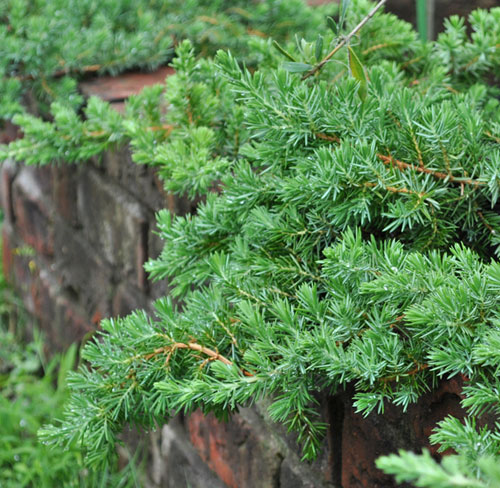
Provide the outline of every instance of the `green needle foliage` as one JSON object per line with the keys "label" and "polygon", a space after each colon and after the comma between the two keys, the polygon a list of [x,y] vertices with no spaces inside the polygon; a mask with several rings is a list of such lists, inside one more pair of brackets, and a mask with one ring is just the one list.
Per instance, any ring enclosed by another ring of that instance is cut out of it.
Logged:
{"label": "green needle foliage", "polygon": [[220,51],[214,61],[196,59],[189,41],[178,45],[174,77],[130,100],[124,117],[112,111],[107,104],[92,98],[84,111],[85,121],[62,104],[52,105],[53,123],[30,116],[16,117],[26,137],[2,149],[1,155],[35,164],[86,159],[118,143],[129,142],[136,162],[155,165],[169,190],[203,197],[195,215],[174,218],[166,210],[158,213],[158,228],[166,246],[160,256],[146,265],[153,279],[170,279],[172,296],[158,300],[154,316],[138,311],[125,318],[105,320],[98,338],[84,346],[83,357],[89,364],[68,377],[72,392],[63,421],[40,432],[46,443],[82,443],[89,463],[97,465],[112,456],[115,442],[126,423],[153,429],[179,411],[189,412],[197,408],[223,418],[240,407],[267,397],[270,417],[296,432],[306,460],[317,456],[325,428],[318,413],[317,392],[335,393],[349,383],[355,385],[354,405],[360,413],[382,412],[387,401],[405,408],[444,378],[462,375],[466,380],[463,404],[471,414],[464,424],[451,417],[440,423],[431,441],[458,452],[439,465],[427,455],[403,454],[378,461],[385,471],[419,486],[498,486],[499,425],[476,429],[476,417],[486,411],[499,416],[500,265],[495,257],[499,250],[500,114],[498,104],[500,8],[471,14],[472,35],[468,36],[462,19],[451,18],[436,43],[422,43],[405,22],[378,12],[345,49],[340,49],[316,75],[303,79],[374,6],[363,0],[353,2],[342,23],[328,22],[310,38],[273,46],[270,40],[252,39],[251,50],[261,61],[258,70],[249,70],[232,54]]}
{"label": "green needle foliage", "polygon": [[259,61],[259,55],[250,49],[252,38],[265,38],[271,33],[282,42],[289,37],[290,32],[306,35],[315,31],[324,21],[324,12],[333,8],[324,7],[314,10],[305,6],[301,0],[255,2],[219,0],[189,0],[181,2],[172,0],[105,0],[97,2],[93,0],[3,0],[0,6],[0,119],[8,119],[17,113],[23,113],[22,99],[27,97],[36,100],[37,109],[44,113],[50,103],[56,102],[77,110],[83,101],[77,89],[77,80],[84,76],[107,73],[116,74],[132,68],[153,69],[171,59],[173,46],[179,39],[190,38],[205,55],[212,54],[220,47],[229,47],[237,51],[252,65]]}

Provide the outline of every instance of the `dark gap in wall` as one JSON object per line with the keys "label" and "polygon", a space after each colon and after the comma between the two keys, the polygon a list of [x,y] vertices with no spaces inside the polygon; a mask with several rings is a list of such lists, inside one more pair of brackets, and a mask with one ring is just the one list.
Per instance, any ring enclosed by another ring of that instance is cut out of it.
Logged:
{"label": "dark gap in wall", "polygon": [[[435,0],[434,31],[434,39],[438,34],[444,30],[444,20],[454,14],[466,17],[474,10],[478,8],[482,8],[489,9],[498,6],[498,0]],[[393,13],[399,17],[410,22],[416,27],[416,13],[415,0],[389,0],[385,8],[386,11]]]}
{"label": "dark gap in wall", "polygon": [[279,464],[275,473],[272,481],[274,488],[282,488],[281,477],[282,466],[284,461],[284,457],[280,453],[279,456]]}
{"label": "dark gap in wall", "polygon": [[7,214],[6,216],[11,225],[15,224],[17,219],[14,210],[14,205],[12,195],[12,191],[14,182],[17,175],[17,171],[18,171],[17,167],[14,167],[14,176],[7,181],[6,189],[5,202],[6,207],[4,210]]}
{"label": "dark gap in wall", "polygon": [[144,265],[149,258],[149,243],[148,239],[149,229],[149,225],[147,220],[140,225],[140,249],[137,256],[138,261],[137,265],[137,269],[140,270],[138,279],[139,281],[138,285],[143,289],[145,293],[149,293],[150,284],[145,270]]}
{"label": "dark gap in wall", "polygon": [[344,394],[340,393],[330,397],[328,405],[329,428],[328,435],[328,441],[330,449],[330,459],[331,479],[335,486],[342,487],[342,439],[344,416],[344,411],[345,407],[344,403]]}
{"label": "dark gap in wall", "polygon": [[65,285],[64,291],[70,300],[74,301],[78,301],[79,297],[79,294],[75,288],[71,285],[67,285],[66,287]]}

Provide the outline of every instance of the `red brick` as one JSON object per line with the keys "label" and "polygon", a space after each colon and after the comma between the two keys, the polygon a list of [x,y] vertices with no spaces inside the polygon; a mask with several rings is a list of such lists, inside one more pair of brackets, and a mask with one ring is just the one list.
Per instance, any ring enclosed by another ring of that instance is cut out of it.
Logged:
{"label": "red brick", "polygon": [[228,422],[221,423],[211,414],[205,416],[198,410],[189,416],[187,423],[191,441],[202,459],[208,466],[229,488],[273,488],[278,485],[282,455],[269,432],[265,428],[254,423],[250,423],[238,414],[234,414]]}
{"label": "red brick", "polygon": [[402,408],[389,404],[385,406],[385,412],[381,415],[374,413],[365,418],[354,411],[351,402],[347,402],[343,424],[341,449],[342,457],[342,473],[341,480],[343,488],[386,488],[398,486],[392,477],[385,475],[375,467],[375,461],[379,456],[397,452],[400,448],[420,452],[422,448],[428,448],[437,458],[441,457],[437,452],[437,446],[430,446],[429,437],[437,423],[450,414],[458,418],[463,418],[467,412],[460,406],[462,382],[458,377],[447,381],[442,381],[438,389],[422,396],[416,404],[410,405],[407,411],[403,412]]}
{"label": "red brick", "polygon": [[83,94],[87,96],[96,96],[106,101],[121,100],[125,99],[132,95],[137,94],[146,86],[162,83],[164,83],[166,77],[174,73],[173,68],[167,67],[163,67],[151,73],[139,73],[141,72],[122,74],[115,77],[109,76],[97,78],[93,80],[80,83],[80,88]]}
{"label": "red brick", "polygon": [[0,144],[7,144],[21,137],[22,137],[22,133],[19,127],[13,124],[9,121],[3,120],[0,124],[2,124],[0,128]]}
{"label": "red brick", "polygon": [[46,181],[39,176],[45,176],[42,171],[32,171],[33,168],[29,168],[23,167],[16,177],[12,185],[12,198],[13,216],[18,234],[22,238],[26,245],[33,247],[39,253],[46,256],[52,256],[54,249],[54,238],[52,225],[50,204],[45,197]]}

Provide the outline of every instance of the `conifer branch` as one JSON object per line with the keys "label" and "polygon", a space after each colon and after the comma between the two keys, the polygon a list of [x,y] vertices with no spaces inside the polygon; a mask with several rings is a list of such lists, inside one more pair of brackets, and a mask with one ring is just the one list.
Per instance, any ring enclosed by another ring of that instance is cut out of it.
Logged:
{"label": "conifer branch", "polygon": [[[385,185],[382,181],[383,188],[387,191],[391,193],[395,193],[412,194],[417,196],[421,199],[425,196],[425,192],[419,192],[404,187],[400,188],[395,187],[390,185]],[[379,186],[379,183],[370,182],[366,182],[362,185],[368,188],[375,188]]]}
{"label": "conifer branch", "polygon": [[[492,48],[498,41],[491,26],[500,25],[500,10],[471,17],[474,39],[465,39],[459,23],[447,26],[454,43],[439,41],[424,46],[433,52],[405,68],[405,61],[424,50],[409,26],[388,15],[379,20],[386,27],[359,38],[359,51],[372,81],[367,103],[359,104],[358,88],[341,65],[331,64],[332,84],[313,77],[308,83],[275,69],[278,53],[262,54],[269,44],[261,43],[255,53],[233,34],[224,36],[235,56],[220,51],[215,60],[196,58],[190,42],[179,42],[168,89],[154,87],[129,100],[124,120],[104,102],[89,99],[82,122],[76,110],[54,103],[52,123],[30,116],[18,117],[25,136],[0,154],[16,153],[30,164],[51,163],[56,157],[79,161],[101,152],[112,143],[128,141],[136,163],[153,164],[167,190],[196,197],[200,202],[193,216],[172,216],[167,210],[158,213],[159,234],[166,244],[160,256],[146,265],[152,277],[172,282],[172,294],[184,300],[181,311],[168,299],[159,299],[153,318],[142,311],[103,327],[103,336],[84,347],[87,365],[71,379],[73,399],[61,428],[52,429],[52,441],[82,438],[90,453],[103,448],[102,412],[114,411],[107,428],[119,432],[122,419],[153,424],[167,412],[205,405],[222,413],[274,393],[272,412],[276,421],[287,422],[298,432],[308,458],[316,457],[321,445],[321,430],[314,398],[318,384],[333,393],[345,382],[357,383],[356,408],[366,414],[388,401],[406,408],[442,376],[465,375],[470,379],[463,392],[473,415],[497,400],[500,335],[496,321],[500,304],[500,266],[494,253],[499,243],[497,137],[483,129],[497,130],[498,112],[488,99],[497,95],[488,83],[497,72]],[[303,42],[292,57],[311,68],[322,56],[320,46]],[[443,438],[468,456],[463,438],[472,439],[475,434],[443,429]],[[305,17],[308,28],[296,32],[306,39],[321,33],[325,19]],[[217,12],[195,12],[217,20],[209,28],[217,34],[228,28]],[[230,25],[245,38],[248,26],[261,28],[248,12],[244,26]],[[460,69],[479,53],[486,60],[482,68]],[[190,35],[188,27],[170,22],[178,40]],[[472,461],[455,471],[481,473],[480,465]],[[264,59],[262,67],[240,68],[247,60]],[[444,169],[438,171],[424,165],[424,155]],[[456,127],[471,127],[466,137],[457,136]],[[199,40],[204,52],[212,52],[205,36]],[[461,56],[450,56],[450,45],[457,46]],[[444,69],[449,73],[443,85],[443,63],[453,57]],[[296,2],[278,2],[283,9]],[[170,110],[162,112],[166,96]],[[362,15],[353,7],[348,15]]]}
{"label": "conifer branch", "polygon": [[496,142],[500,144],[500,137],[496,136],[489,131],[485,131],[485,135],[492,139]]}
{"label": "conifer branch", "polygon": [[[95,65],[84,66],[76,68],[61,69],[49,74],[46,74],[45,77],[50,77],[51,79],[55,79],[63,77],[69,75],[73,74],[77,74],[94,73],[106,67],[103,65],[99,65],[95,64]],[[44,79],[38,74],[28,73],[30,74],[20,75],[14,76],[13,78],[20,81],[33,81],[37,79]]]}
{"label": "conifer branch", "polygon": [[481,181],[468,178],[459,178],[449,174],[437,171],[434,171],[424,167],[411,164],[400,161],[396,159],[391,156],[387,156],[382,154],[378,154],[378,157],[387,165],[391,165],[396,167],[402,171],[408,169],[418,172],[431,175],[439,179],[449,181],[453,183],[470,185],[477,186],[485,185],[485,183]]}
{"label": "conifer branch", "polygon": [[[186,343],[178,342],[174,342],[170,345],[157,348],[153,351],[139,356],[147,360],[149,360],[160,355],[166,355],[165,365],[168,365],[173,355],[177,350],[186,349],[193,351],[199,352],[207,356],[209,361],[219,361],[229,366],[233,366],[234,363],[216,351],[201,345],[194,341]],[[245,370],[241,369],[242,375],[250,377],[255,375]],[[137,359],[136,355],[133,359]]]}
{"label": "conifer branch", "polygon": [[385,377],[380,378],[379,382],[380,381],[384,383],[389,383],[397,380],[401,378],[402,377],[408,377],[413,376],[422,371],[429,369],[430,365],[425,363],[421,364],[417,362],[416,361],[416,366],[412,369],[409,371]]}
{"label": "conifer branch", "polygon": [[496,234],[496,231],[486,219],[484,216],[484,214],[479,210],[477,210],[477,214],[478,214],[481,220],[485,226],[491,234]]}
{"label": "conifer branch", "polygon": [[199,344],[195,342],[183,343],[179,342],[175,342],[170,345],[157,348],[153,352],[143,355],[144,359],[148,360],[156,356],[167,353],[169,358],[174,351],[181,349],[187,349],[200,352],[206,355],[213,360],[217,360],[227,365],[232,366],[233,362],[221,355],[217,352]]}

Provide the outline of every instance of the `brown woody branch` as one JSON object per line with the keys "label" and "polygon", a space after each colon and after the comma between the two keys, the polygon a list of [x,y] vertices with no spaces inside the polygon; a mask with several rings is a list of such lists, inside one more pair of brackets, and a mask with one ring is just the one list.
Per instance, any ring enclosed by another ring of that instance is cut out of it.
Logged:
{"label": "brown woody branch", "polygon": [[[96,72],[105,67],[102,65],[96,65],[90,65],[79,68],[67,69],[63,69],[56,71],[48,76],[52,79],[60,78],[73,73],[91,73]],[[32,81],[39,78],[39,75],[29,74],[12,77],[20,81]]]}
{"label": "brown woody branch", "polygon": [[[453,174],[431,170],[422,165],[415,165],[398,160],[390,156],[378,153],[377,155],[386,165],[390,165],[397,168],[402,171],[409,169],[418,172],[431,175],[436,178],[454,183],[462,186],[466,184],[476,186],[482,186],[486,184],[481,181],[468,178],[461,178],[451,175]],[[316,138],[332,142],[340,143],[341,141],[339,137],[335,135],[331,135],[324,133],[313,133]],[[394,187],[387,187],[388,190],[395,193],[416,193],[406,189],[398,189]],[[487,131],[486,135],[496,139],[500,140]],[[377,186],[373,183],[366,183],[365,186]]]}
{"label": "brown woody branch", "polygon": [[396,380],[401,377],[408,377],[413,376],[420,372],[429,368],[430,366],[427,364],[416,363],[416,366],[411,370],[410,371],[394,375],[381,378],[378,380],[384,383],[388,383]]}
{"label": "brown woody branch", "polygon": [[431,175],[436,178],[450,181],[450,182],[462,185],[465,184],[471,185],[478,186],[484,185],[486,183],[477,180],[469,179],[458,178],[450,174],[432,170],[421,166],[416,166],[412,164],[403,162],[396,159],[391,156],[387,156],[382,154],[376,154],[386,165],[391,165],[397,168],[402,171],[409,169],[419,172]]}
{"label": "brown woody branch", "polygon": [[488,222],[481,211],[477,209],[477,213],[483,223],[490,233],[495,234],[495,230]]}
{"label": "brown woody branch", "polygon": [[[412,194],[416,195],[420,198],[421,198],[426,194],[423,192],[417,192],[404,187],[402,188],[398,188],[393,186],[389,186],[383,185],[383,188],[387,191],[391,192],[392,193],[397,193]],[[366,187],[371,188],[373,188],[379,186],[379,183],[371,182],[366,182],[362,184]]]}
{"label": "brown woody branch", "polygon": [[[166,361],[167,365],[171,357],[174,352],[180,349],[186,349],[198,352],[207,356],[209,361],[219,361],[231,367],[234,363],[216,351],[201,345],[195,342],[184,343],[180,342],[175,342],[170,345],[157,348],[150,353],[143,355],[142,357],[147,360],[160,355],[167,355]],[[242,369],[242,373],[246,376],[253,376],[253,374]]]}
{"label": "brown woody branch", "polygon": [[315,133],[314,136],[320,139],[322,139],[330,142],[334,142],[341,143],[340,138],[334,135],[330,135],[323,133]]}

